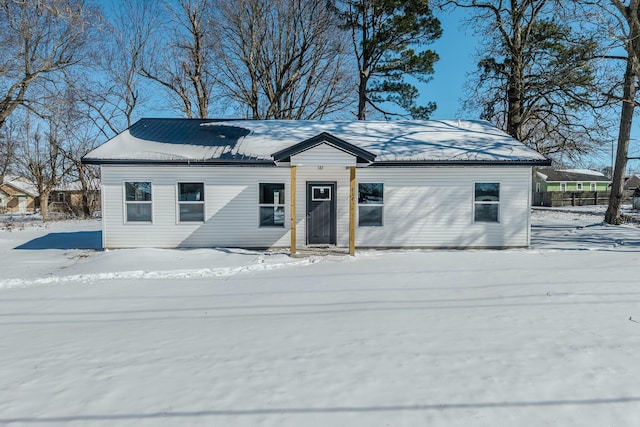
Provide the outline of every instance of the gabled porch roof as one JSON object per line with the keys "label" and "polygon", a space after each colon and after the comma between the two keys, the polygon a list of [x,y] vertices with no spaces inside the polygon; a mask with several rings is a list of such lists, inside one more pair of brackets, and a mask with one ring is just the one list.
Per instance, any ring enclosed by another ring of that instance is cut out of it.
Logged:
{"label": "gabled porch roof", "polygon": [[347,142],[326,132],[323,132],[318,135],[272,154],[272,156],[275,162],[289,162],[292,156],[293,156],[323,144],[327,144],[333,147],[357,158],[357,163],[363,163],[370,164],[375,160],[376,155],[368,151]]}

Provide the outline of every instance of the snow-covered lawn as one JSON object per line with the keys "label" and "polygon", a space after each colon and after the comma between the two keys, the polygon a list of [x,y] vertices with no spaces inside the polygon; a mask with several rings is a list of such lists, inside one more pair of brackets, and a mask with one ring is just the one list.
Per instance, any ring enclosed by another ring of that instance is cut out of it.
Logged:
{"label": "snow-covered lawn", "polygon": [[94,251],[100,244],[99,221],[72,221],[26,226],[24,230],[0,231],[0,425],[25,426],[436,426],[636,426],[640,419],[640,229],[628,226],[612,227],[601,224],[601,215],[557,209],[533,211],[532,249],[489,251],[368,251],[349,256],[290,258],[286,254],[237,250],[164,250],[154,249]]}

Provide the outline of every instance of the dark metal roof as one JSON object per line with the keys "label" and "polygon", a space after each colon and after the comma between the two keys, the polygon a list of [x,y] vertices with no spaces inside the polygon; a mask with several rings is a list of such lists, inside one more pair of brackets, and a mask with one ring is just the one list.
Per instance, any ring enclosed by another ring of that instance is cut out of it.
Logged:
{"label": "dark metal roof", "polygon": [[572,182],[576,181],[591,182],[606,182],[611,181],[604,176],[600,176],[592,174],[567,171],[556,170],[550,169],[543,169],[538,171],[547,177],[546,180],[548,182]]}
{"label": "dark metal roof", "polygon": [[625,181],[624,185],[624,189],[628,189],[635,190],[636,188],[640,188],[640,175],[634,174]]}
{"label": "dark metal roof", "polygon": [[[191,119],[151,118],[149,119],[142,119],[132,125],[129,129],[130,134],[135,137],[144,140],[163,143],[176,144],[184,144],[204,146],[233,146],[240,139],[249,134],[249,130],[241,127],[233,126],[201,126],[205,123],[210,123],[222,120],[210,119]],[[231,120],[224,120],[226,122]]]}
{"label": "dark metal roof", "polygon": [[324,143],[355,156],[358,163],[379,166],[498,165],[549,166],[550,162],[542,156],[488,123],[480,121],[319,121],[216,119],[145,118],[141,120],[86,155],[82,161],[87,164],[189,164],[265,166],[289,159],[293,155]]}

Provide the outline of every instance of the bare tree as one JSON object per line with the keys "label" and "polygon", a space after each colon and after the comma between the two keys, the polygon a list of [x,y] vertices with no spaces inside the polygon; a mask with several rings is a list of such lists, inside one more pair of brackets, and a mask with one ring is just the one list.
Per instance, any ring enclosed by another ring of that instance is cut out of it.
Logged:
{"label": "bare tree", "polygon": [[0,130],[0,184],[4,182],[5,176],[13,170],[16,159],[15,154],[18,143],[15,132],[15,128],[9,119],[5,124],[4,128]]}
{"label": "bare tree", "polygon": [[[167,19],[161,24],[157,16],[150,17],[149,5],[132,9],[132,20],[145,24],[138,31],[140,38],[136,41],[137,45],[143,44],[144,50],[136,53],[140,66],[139,73],[164,88],[174,101],[176,107],[189,118],[196,117],[207,118],[211,98],[213,82],[211,56],[207,48],[210,44],[210,30],[211,0],[180,0],[176,3],[165,1]],[[153,34],[152,38],[145,40]],[[140,18],[140,14],[146,14]]]}
{"label": "bare tree", "polygon": [[82,163],[82,157],[94,148],[97,144],[98,139],[101,134],[96,132],[96,130],[92,123],[84,120],[66,124],[67,128],[65,133],[67,136],[66,144],[62,145],[62,153],[66,160],[68,167],[67,176],[62,178],[68,182],[74,180],[77,182],[81,200],[79,211],[75,211],[75,205],[73,208],[75,214],[85,218],[90,218],[97,208],[97,202],[95,198],[99,190],[99,181],[100,173],[99,168],[93,165],[87,165]]}
{"label": "bare tree", "polygon": [[338,111],[345,111],[354,98],[351,93],[355,83],[350,71],[352,65],[348,61],[346,35],[336,27],[334,17],[325,3],[313,0],[241,0],[233,3],[221,0],[216,3],[216,19],[212,23],[213,39],[210,47],[214,53],[219,87],[222,95],[243,112],[245,116],[254,119],[317,119]]}
{"label": "bare tree", "polygon": [[35,0],[31,1],[17,0],[0,0],[0,77],[0,130],[14,110],[20,106],[36,109],[36,101],[32,95],[34,86],[44,85],[55,79],[55,75],[91,57],[91,42],[95,36],[96,24],[100,22],[99,14],[83,0]]}
{"label": "bare tree", "polygon": [[[116,105],[119,112],[124,118],[126,127],[130,127],[133,121],[134,112],[141,102],[141,78],[139,74],[144,50],[153,37],[153,30],[161,24],[161,15],[156,4],[145,0],[130,0],[122,3],[113,11],[113,26],[116,37],[113,46],[114,50],[110,56],[105,68],[109,77],[109,82],[113,84],[111,92],[116,95]],[[138,18],[132,21],[131,16]]]}
{"label": "bare tree", "polygon": [[509,134],[545,155],[560,161],[564,157],[574,158],[597,148],[607,137],[598,108],[607,102],[600,97],[597,78],[598,44],[588,26],[581,26],[572,3],[553,0],[451,0],[444,3],[473,11],[471,23],[482,39],[479,53],[478,71],[470,81],[466,110],[480,113],[481,117],[502,128]]}
{"label": "bare tree", "polygon": [[21,174],[31,181],[35,186],[39,194],[42,219],[47,220],[49,211],[48,204],[50,194],[61,181],[63,176],[71,170],[70,164],[66,160],[62,149],[61,149],[64,139],[60,121],[61,117],[50,116],[47,120],[35,119],[28,114],[24,124],[22,135],[24,142],[20,147],[18,157]]}
{"label": "bare tree", "polygon": [[623,220],[620,210],[624,191],[624,175],[626,168],[629,145],[634,111],[637,104],[636,93],[638,84],[640,80],[640,0],[629,0],[628,2],[619,0],[609,0],[609,8],[604,8],[608,17],[613,20],[612,26],[618,39],[624,47],[627,56],[623,82],[623,92],[621,100],[620,121],[616,157],[608,209],[605,214],[605,221],[610,224],[621,224]]}
{"label": "bare tree", "polygon": [[[155,3],[144,0],[121,0],[110,3],[112,7],[108,10],[105,28],[113,36],[94,43],[94,49],[100,53],[91,65],[91,69],[84,67],[75,67],[71,70],[64,70],[64,80],[58,81],[58,86],[62,86],[67,93],[59,94],[69,102],[80,102],[87,107],[82,110],[85,117],[92,122],[97,132],[104,138],[110,138],[131,125],[141,111],[140,107],[150,99],[149,80],[140,75],[144,51],[155,39],[157,30],[162,24],[162,9]],[[71,93],[74,99],[67,99]]]}
{"label": "bare tree", "polygon": [[115,122],[104,121],[97,124],[95,107],[87,101],[87,97],[92,95],[87,89],[74,84],[68,84],[64,91],[59,91],[55,102],[49,108],[45,117],[49,125],[50,131],[55,129],[55,140],[57,147],[62,156],[58,185],[71,185],[73,189],[79,191],[81,199],[79,209],[75,202],[68,207],[77,215],[86,218],[91,216],[97,207],[95,197],[99,189],[99,169],[95,166],[82,164],[82,159],[87,153],[97,146],[99,141],[104,139],[105,130],[102,126],[113,127]]}

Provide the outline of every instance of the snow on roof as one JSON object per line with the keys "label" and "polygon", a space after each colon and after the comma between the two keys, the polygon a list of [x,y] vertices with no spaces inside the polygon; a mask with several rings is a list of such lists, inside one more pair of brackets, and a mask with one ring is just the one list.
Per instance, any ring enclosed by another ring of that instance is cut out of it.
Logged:
{"label": "snow on roof", "polygon": [[[76,180],[77,181],[72,181],[60,183],[59,185],[55,187],[54,191],[60,191],[77,192],[82,191],[82,186],[81,182]],[[100,179],[94,178],[87,182],[88,189],[100,189]]]}
{"label": "snow on roof", "polygon": [[547,180],[548,179],[548,175],[540,171],[537,171],[536,174],[544,180]]}
{"label": "snow on roof", "polygon": [[[595,171],[578,169],[566,170],[541,169],[536,174],[548,182],[580,181],[595,182],[611,182],[605,175]],[[587,174],[583,171],[589,172]]]}
{"label": "snow on roof", "polygon": [[225,121],[201,119],[142,119],[123,132],[92,151],[83,158],[86,163],[135,162],[190,162],[273,163],[273,154],[326,132],[348,143],[368,151],[376,156],[375,163],[388,162],[528,162],[548,164],[543,156],[485,121],[427,121],[409,120],[387,121],[312,121],[270,120],[266,121],[238,120]]}
{"label": "snow on roof", "polygon": [[558,170],[561,172],[565,172],[581,174],[586,175],[592,175],[602,177],[606,176],[601,172],[588,169],[564,169],[562,170]]}
{"label": "snow on roof", "polygon": [[35,185],[34,185],[25,178],[17,176],[6,176],[3,183],[9,185],[18,190],[29,196],[33,197],[37,197],[38,191]]}

